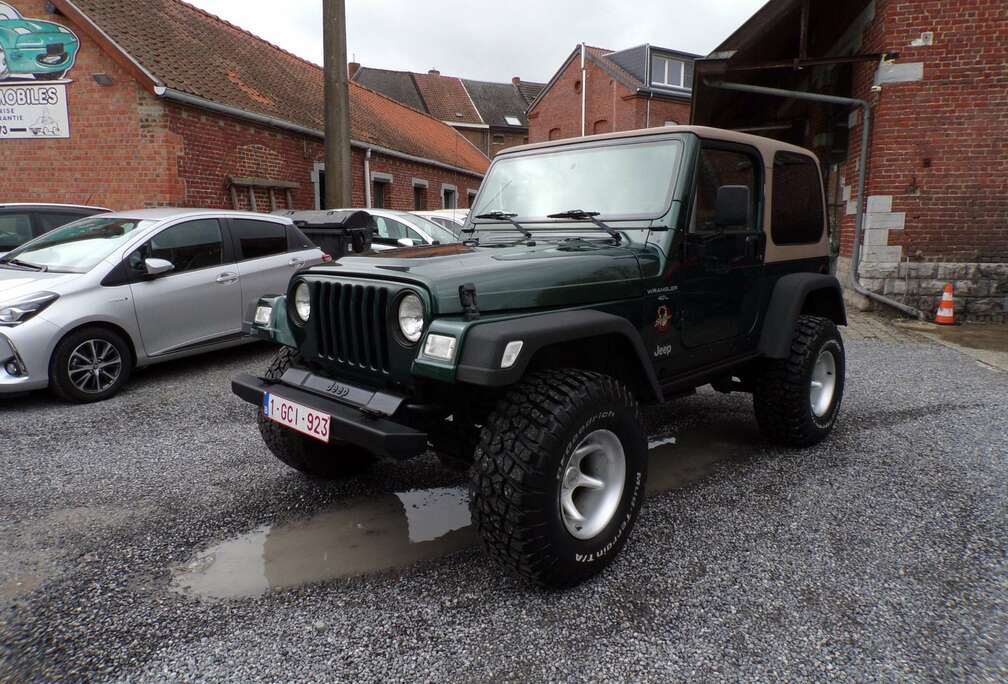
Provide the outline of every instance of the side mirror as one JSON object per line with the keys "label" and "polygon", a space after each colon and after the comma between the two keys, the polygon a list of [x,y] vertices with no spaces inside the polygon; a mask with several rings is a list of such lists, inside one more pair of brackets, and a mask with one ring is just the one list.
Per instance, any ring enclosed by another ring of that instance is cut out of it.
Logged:
{"label": "side mirror", "polygon": [[154,258],[149,258],[144,261],[147,276],[158,276],[173,271],[175,267],[174,264],[167,260]]}
{"label": "side mirror", "polygon": [[715,210],[715,225],[719,228],[730,226],[749,225],[751,203],[750,190],[747,186],[735,185],[726,185],[718,188]]}
{"label": "side mirror", "polygon": [[411,247],[415,246],[414,240],[410,238],[400,238],[397,240],[397,244],[402,247]]}

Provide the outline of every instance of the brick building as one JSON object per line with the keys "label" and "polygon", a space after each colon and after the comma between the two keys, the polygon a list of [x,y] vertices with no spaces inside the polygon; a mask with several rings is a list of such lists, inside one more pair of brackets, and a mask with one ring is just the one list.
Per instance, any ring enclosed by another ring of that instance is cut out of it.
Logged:
{"label": "brick building", "polygon": [[[24,15],[59,23],[80,40],[75,60],[62,80],[40,82],[14,75],[0,82],[0,201],[37,201],[98,204],[119,209],[164,205],[247,209],[314,208],[324,203],[318,179],[324,174],[324,119],[322,68],[296,57],[220,19],[177,0],[15,0],[11,3]],[[465,207],[478,188],[490,160],[454,129],[435,119],[357,84],[350,84],[354,206],[366,206],[369,197],[398,209]],[[5,138],[3,128],[22,131],[21,137]],[[52,126],[27,126],[37,117]]]}
{"label": "brick building", "polygon": [[484,153],[492,157],[503,149],[528,142],[528,121],[525,112],[542,88],[542,84],[522,80],[515,76],[510,83],[487,82],[444,75],[434,68],[424,74],[366,67],[353,62],[349,67],[353,81],[385,95],[419,111],[429,114],[458,130]]}
{"label": "brick building", "polygon": [[580,44],[571,53],[528,109],[529,141],[534,142],[601,133],[687,123],[690,118],[694,61],[696,55],[649,45],[642,45],[617,52]]}
{"label": "brick building", "polygon": [[[759,133],[814,148],[823,163],[839,255],[837,272],[849,287],[850,301],[866,306],[880,296],[909,311],[933,315],[945,284],[954,284],[959,313],[976,320],[1004,320],[1008,314],[1008,4],[1002,0],[846,0],[834,3],[772,0],[705,59],[698,61],[693,122]],[[857,295],[851,270],[859,212],[862,228],[859,277],[872,300]],[[809,100],[807,96],[758,90],[768,88],[863,100],[869,109],[858,104]],[[862,135],[868,134],[865,158],[866,191],[858,203]]]}

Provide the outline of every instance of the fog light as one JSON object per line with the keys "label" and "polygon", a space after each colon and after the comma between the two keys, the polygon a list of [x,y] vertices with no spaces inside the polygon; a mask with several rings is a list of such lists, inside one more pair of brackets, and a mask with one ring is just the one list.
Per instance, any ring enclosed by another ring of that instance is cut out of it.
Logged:
{"label": "fog light", "polygon": [[449,336],[434,334],[429,334],[424,347],[424,355],[433,358],[449,361],[454,359],[456,348],[456,338]]}
{"label": "fog light", "polygon": [[8,375],[15,377],[19,377],[23,374],[23,370],[17,362],[12,359],[5,364],[4,368]]}
{"label": "fog light", "polygon": [[260,305],[257,307],[254,320],[256,325],[267,327],[270,324],[272,311],[272,307]]}
{"label": "fog light", "polygon": [[510,368],[514,365],[523,347],[523,341],[519,340],[509,342],[506,347],[502,356],[501,365],[502,369]]}

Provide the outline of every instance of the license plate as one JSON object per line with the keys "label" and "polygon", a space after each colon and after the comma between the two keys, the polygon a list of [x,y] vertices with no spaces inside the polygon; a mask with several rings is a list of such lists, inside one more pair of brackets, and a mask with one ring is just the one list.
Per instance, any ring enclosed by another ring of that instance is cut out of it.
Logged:
{"label": "license plate", "polygon": [[264,393],[263,406],[264,416],[273,421],[323,442],[329,443],[331,416],[269,393]]}

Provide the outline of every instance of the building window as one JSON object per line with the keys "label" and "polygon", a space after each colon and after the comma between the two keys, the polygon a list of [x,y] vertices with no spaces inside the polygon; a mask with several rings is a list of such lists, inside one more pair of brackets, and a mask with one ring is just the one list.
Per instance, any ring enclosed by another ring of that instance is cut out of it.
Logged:
{"label": "building window", "polygon": [[468,207],[472,207],[476,198],[477,194],[476,190],[469,189],[467,192]]}
{"label": "building window", "polygon": [[606,133],[609,129],[608,120],[597,120],[593,125],[593,131],[595,134]]}
{"label": "building window", "polygon": [[457,187],[450,185],[442,185],[443,204],[443,208],[448,209],[454,209],[458,207],[457,191]]}
{"label": "building window", "polygon": [[492,138],[494,144],[503,144],[505,140],[504,135],[500,134],[494,134]]}
{"label": "building window", "polygon": [[653,85],[673,87],[684,87],[685,77],[685,63],[680,60],[654,55],[652,61],[651,81]]}
{"label": "building window", "polygon": [[521,120],[516,116],[508,115],[504,117],[506,123],[510,126],[521,127],[522,125]]}
{"label": "building window", "polygon": [[426,210],[426,188],[421,186],[414,186],[413,190],[414,192],[414,210],[419,211]]}
{"label": "building window", "polygon": [[553,128],[549,130],[548,139],[551,140],[555,140],[561,138],[561,132],[560,128]]}
{"label": "building window", "polygon": [[580,93],[582,89],[582,84],[581,80],[576,80],[574,84],[574,89],[576,93]]}
{"label": "building window", "polygon": [[391,206],[391,200],[393,176],[386,173],[372,172],[372,188],[371,207],[376,208],[387,208]]}

